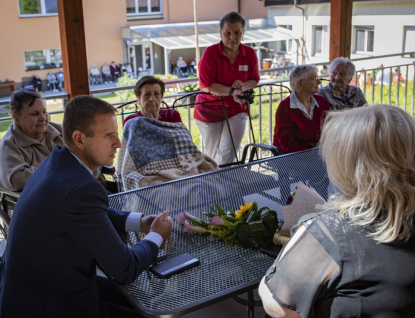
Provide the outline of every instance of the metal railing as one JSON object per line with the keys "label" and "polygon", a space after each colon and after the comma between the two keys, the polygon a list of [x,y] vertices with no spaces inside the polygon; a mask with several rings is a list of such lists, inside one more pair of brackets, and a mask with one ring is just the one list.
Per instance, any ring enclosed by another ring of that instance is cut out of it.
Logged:
{"label": "metal railing", "polygon": [[[360,70],[357,71],[352,84],[360,86],[369,104],[382,103],[393,104],[401,107],[414,116],[414,93],[415,63],[404,64]],[[268,144],[272,144],[272,139],[276,108],[281,100],[287,95],[287,90],[282,89],[281,85],[289,87],[288,74],[294,66],[283,67],[260,70],[261,74],[277,72],[282,75],[275,79],[271,78],[262,80],[254,92],[255,102],[251,107],[254,134],[257,141]],[[169,107],[177,97],[182,97],[185,92],[179,91],[182,84],[198,82],[198,78],[183,78],[164,82],[167,87],[173,88],[173,91],[166,91],[163,99]],[[199,133],[193,122],[193,109],[191,105],[182,106],[181,112],[183,121],[191,133],[198,146],[202,147]],[[91,90],[91,95],[98,97],[103,94],[111,93],[128,90],[133,90],[134,85],[129,86],[95,89]],[[67,94],[61,93],[47,96],[45,100],[61,99],[63,107],[67,102]],[[137,105],[132,105],[119,113],[122,118],[128,114],[137,111]],[[359,61],[385,57],[400,56],[401,54],[387,55],[353,60]],[[247,129],[245,138],[243,143],[251,143],[251,135]],[[63,109],[48,112],[52,115],[63,113]],[[0,123],[7,120],[11,121],[12,117],[0,117]],[[126,102],[125,101],[112,103],[116,108]],[[316,64],[317,66],[331,64],[328,62]],[[397,76],[393,75],[394,69],[398,69]],[[5,105],[9,101],[1,101],[0,105]],[[328,81],[328,74],[321,78]]]}

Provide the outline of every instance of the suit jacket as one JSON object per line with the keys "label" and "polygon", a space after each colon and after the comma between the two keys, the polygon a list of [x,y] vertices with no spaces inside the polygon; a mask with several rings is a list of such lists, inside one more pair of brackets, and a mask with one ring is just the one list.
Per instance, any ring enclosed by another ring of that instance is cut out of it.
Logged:
{"label": "suit jacket", "polygon": [[48,158],[44,160],[26,185],[16,205],[10,226],[7,246],[1,266],[0,289],[0,314],[1,318],[14,317],[107,317],[108,313],[104,303],[99,294],[95,274],[95,266],[98,262],[110,277],[123,284],[130,283],[145,269],[150,265],[157,255],[159,247],[151,241],[143,240],[129,249],[122,241],[117,232],[125,232],[125,222],[130,212],[119,212],[108,208],[108,198],[105,190],[65,147],[61,148],[56,147]]}

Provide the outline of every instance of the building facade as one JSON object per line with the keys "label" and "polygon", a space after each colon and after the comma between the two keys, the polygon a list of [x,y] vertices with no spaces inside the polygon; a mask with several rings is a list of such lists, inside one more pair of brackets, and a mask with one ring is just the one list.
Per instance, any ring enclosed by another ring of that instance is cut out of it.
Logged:
{"label": "building facade", "polygon": [[[351,59],[357,59],[367,57],[415,51],[415,1],[372,1],[353,1]],[[289,28],[299,41],[294,40],[283,42],[278,42],[275,48],[276,52],[296,62],[301,62],[301,57],[296,56],[298,51],[302,52],[302,47],[304,43],[304,63],[316,63],[327,62],[329,58],[330,34],[330,0],[297,0],[298,7],[294,6],[293,1],[286,1],[265,1],[268,8],[268,17],[278,26]],[[357,69],[378,67],[382,63],[386,66],[390,65],[407,64],[415,60],[414,54],[397,57],[385,58],[376,60],[356,62]]]}
{"label": "building facade", "polygon": [[[11,80],[17,82],[17,88],[21,87],[22,79],[30,77],[37,73],[42,80],[50,70],[55,74],[62,66],[61,46],[57,10],[57,0],[3,0],[1,4],[0,17],[0,41],[1,45],[0,56],[0,81]],[[140,25],[184,23],[193,21],[193,0],[84,0],[83,5],[88,69],[94,64],[99,68],[106,62],[114,61],[118,64],[129,63],[126,44],[123,40],[123,28]],[[252,19],[267,18],[267,10],[263,3],[258,0],[219,0],[203,1],[197,0],[197,7],[198,21],[204,21],[219,20],[226,12],[239,11],[245,18]],[[153,46],[144,49],[145,53],[152,51],[154,57]],[[154,63],[164,63],[159,59],[155,59]]]}

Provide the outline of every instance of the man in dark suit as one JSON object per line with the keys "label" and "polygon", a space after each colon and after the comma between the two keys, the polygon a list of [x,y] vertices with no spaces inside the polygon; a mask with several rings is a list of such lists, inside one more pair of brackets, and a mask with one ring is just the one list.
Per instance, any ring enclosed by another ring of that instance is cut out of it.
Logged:
{"label": "man in dark suit", "polygon": [[[118,127],[114,107],[104,101],[88,96],[80,96],[73,99],[65,108],[64,121],[64,147],[60,148],[56,147],[48,158],[44,160],[28,182],[16,205],[10,226],[7,247],[1,264],[0,291],[0,314],[1,318],[16,317],[110,317],[111,305],[103,300],[95,272],[96,264],[100,265],[108,276],[122,284],[131,283],[156,258],[159,246],[171,235],[172,221],[168,211],[158,215],[143,216],[139,213],[121,212],[108,208],[108,198],[105,189],[93,176],[93,171],[103,165],[112,165],[117,150],[121,145],[117,132]],[[117,232],[132,231],[150,232],[145,238],[130,248],[123,244]]]}

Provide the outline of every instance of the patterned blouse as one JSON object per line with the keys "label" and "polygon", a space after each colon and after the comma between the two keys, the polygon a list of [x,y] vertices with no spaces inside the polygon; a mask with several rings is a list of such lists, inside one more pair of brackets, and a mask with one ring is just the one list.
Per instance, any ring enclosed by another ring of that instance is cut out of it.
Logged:
{"label": "patterned blouse", "polygon": [[373,226],[364,227],[352,225],[350,221],[340,218],[338,211],[330,210],[321,213],[303,223],[271,267],[266,273],[260,288],[266,287],[272,295],[272,299],[282,306],[297,312],[303,317],[415,317],[415,236],[407,242],[379,243],[368,236]]}
{"label": "patterned blouse", "polygon": [[344,96],[340,95],[337,91],[328,84],[326,87],[320,88],[319,94],[325,97],[328,101],[332,110],[342,110],[348,108],[354,108],[368,105],[364,95],[360,88],[356,86],[348,85],[346,92]]}

